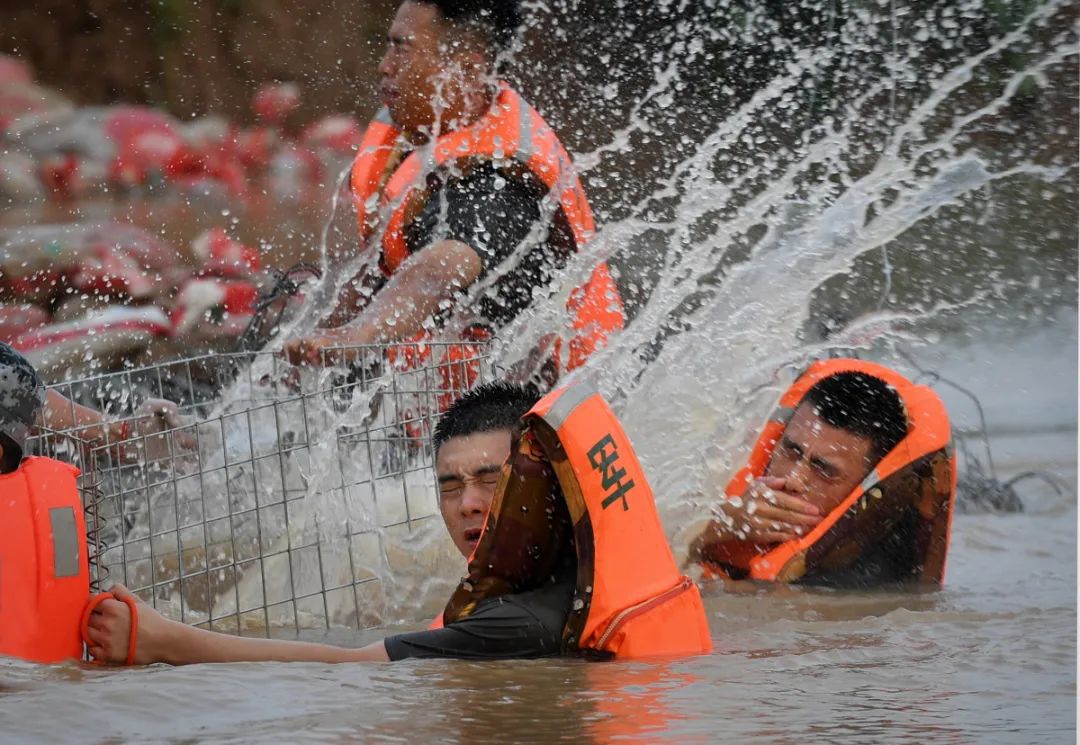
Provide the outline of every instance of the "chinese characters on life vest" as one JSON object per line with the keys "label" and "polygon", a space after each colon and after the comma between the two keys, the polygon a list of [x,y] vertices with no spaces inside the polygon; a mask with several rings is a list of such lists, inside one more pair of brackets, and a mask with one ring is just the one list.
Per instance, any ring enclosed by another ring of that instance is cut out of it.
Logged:
{"label": "chinese characters on life vest", "polygon": [[601,472],[601,484],[606,493],[602,503],[602,508],[606,509],[618,500],[622,500],[622,505],[624,512],[630,508],[625,495],[634,487],[634,480],[626,479],[627,473],[626,469],[618,466],[619,456],[615,443],[611,435],[607,434],[596,443],[588,452],[589,461],[593,468]]}

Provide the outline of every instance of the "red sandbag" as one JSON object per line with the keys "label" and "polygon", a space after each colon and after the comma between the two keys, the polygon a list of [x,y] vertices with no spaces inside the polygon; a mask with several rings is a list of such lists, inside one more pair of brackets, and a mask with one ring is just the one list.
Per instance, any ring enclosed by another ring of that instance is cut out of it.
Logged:
{"label": "red sandbag", "polygon": [[173,248],[152,233],[132,225],[110,221],[103,223],[82,223],[23,227],[0,232],[0,287],[6,294],[28,298],[47,290],[52,294],[63,291],[65,282],[83,291],[140,297],[149,295],[164,276],[174,277],[181,266],[182,256]]}
{"label": "red sandbag", "polygon": [[0,340],[8,344],[19,335],[38,329],[50,323],[51,318],[48,312],[42,308],[32,304],[26,303],[22,304],[6,304],[0,305]]}
{"label": "red sandbag", "polygon": [[311,148],[324,149],[343,154],[356,152],[363,138],[363,130],[354,118],[346,115],[332,115],[320,119],[308,126],[301,135],[301,142]]}
{"label": "red sandbag", "polygon": [[275,124],[281,124],[285,118],[299,106],[301,96],[300,87],[294,83],[280,83],[278,84],[266,84],[259,88],[252,101],[252,110],[261,120]]}
{"label": "red sandbag", "polygon": [[4,86],[14,84],[28,84],[33,82],[33,71],[29,64],[25,61],[19,58],[4,54],[0,54],[0,86]]}
{"label": "red sandbag", "polygon": [[206,231],[194,239],[191,244],[194,255],[201,263],[200,276],[213,276],[230,278],[249,277],[261,270],[261,257],[257,249],[230,238],[223,228],[217,227]]}

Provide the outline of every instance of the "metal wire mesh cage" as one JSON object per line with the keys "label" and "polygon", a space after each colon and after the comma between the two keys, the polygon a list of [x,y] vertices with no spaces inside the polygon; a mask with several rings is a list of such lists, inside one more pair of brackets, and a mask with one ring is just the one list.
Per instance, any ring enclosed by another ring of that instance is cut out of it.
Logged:
{"label": "metal wire mesh cage", "polygon": [[[424,343],[340,348],[342,368],[295,369],[271,353],[216,354],[70,382],[53,387],[67,397],[118,418],[127,439],[110,440],[92,426],[39,435],[31,446],[35,452],[75,463],[84,471],[80,483],[87,512],[93,583],[102,588],[119,581],[164,614],[186,623],[231,632],[340,627],[365,628],[381,620],[370,612],[382,539],[389,529],[409,530],[439,513],[430,437],[438,416],[459,394],[492,377],[486,347],[475,343]],[[183,425],[166,427],[153,413],[140,414],[139,405],[148,398],[165,398],[181,406]]]}

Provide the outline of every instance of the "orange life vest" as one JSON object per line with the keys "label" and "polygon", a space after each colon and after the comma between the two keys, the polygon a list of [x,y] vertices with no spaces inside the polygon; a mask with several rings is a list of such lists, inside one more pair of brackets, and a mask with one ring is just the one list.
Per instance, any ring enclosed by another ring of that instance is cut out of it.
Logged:
{"label": "orange life vest", "polygon": [[[897,391],[908,417],[908,433],[843,501],[806,535],[780,544],[757,544],[750,542],[725,542],[702,547],[705,569],[725,575],[724,566],[748,571],[751,579],[773,581],[825,580],[856,567],[858,560],[886,541],[900,541],[900,545],[888,545],[908,578],[931,584],[943,583],[955,499],[957,471],[949,418],[942,402],[933,389],[916,384],[885,366],[855,359],[832,359],[813,363],[783,395],[752,450],[748,463],[731,479],[725,491],[728,498],[741,496],[752,481],[765,475],[775,447],[794,412],[813,385],[840,372],[862,372],[883,380]],[[863,580],[874,581],[872,567]]]}
{"label": "orange life vest", "polygon": [[46,663],[83,657],[79,621],[89,594],[89,572],[83,509],[75,481],[79,471],[72,466],[48,458],[27,457],[16,471],[0,476],[0,654]]}
{"label": "orange life vest", "polygon": [[[610,657],[701,654],[711,651],[711,637],[697,586],[678,571],[656,509],[653,494],[626,434],[603,398],[589,385],[581,384],[556,390],[541,399],[523,419],[524,431],[517,437],[503,470],[481,537],[469,563],[469,572],[447,604],[442,616],[448,624],[469,616],[481,600],[529,588],[548,577],[568,544],[564,531],[572,531],[577,563],[574,601],[563,634],[563,651]],[[562,500],[570,523],[564,526],[552,517],[563,509],[555,501]]]}
{"label": "orange life vest", "polygon": [[[404,236],[409,222],[420,213],[430,195],[424,186],[427,174],[456,164],[465,168],[476,160],[491,161],[494,165],[527,170],[550,190],[557,190],[559,206],[567,218],[579,251],[596,231],[593,217],[579,179],[573,174],[570,158],[540,114],[504,83],[488,113],[472,125],[440,136],[431,147],[412,151],[397,165],[391,161],[401,144],[402,133],[393,125],[387,108],[380,111],[368,127],[351,172],[351,187],[363,246],[381,234],[380,266],[386,276],[392,275],[409,255]],[[621,329],[625,322],[621,297],[606,263],[597,266],[587,284],[572,293],[568,303],[574,334],[570,340],[566,370],[575,369],[613,333]]]}

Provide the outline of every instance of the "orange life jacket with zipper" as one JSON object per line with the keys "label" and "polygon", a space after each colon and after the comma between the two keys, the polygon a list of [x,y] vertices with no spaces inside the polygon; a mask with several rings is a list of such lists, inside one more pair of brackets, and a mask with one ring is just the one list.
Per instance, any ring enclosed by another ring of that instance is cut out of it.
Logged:
{"label": "orange life jacket with zipper", "polygon": [[[503,84],[487,114],[469,126],[440,136],[431,146],[414,150],[395,164],[402,142],[402,132],[393,125],[387,108],[380,111],[368,127],[351,172],[351,186],[362,245],[380,239],[380,268],[389,278],[410,255],[405,238],[407,225],[420,214],[431,195],[426,188],[426,175],[455,165],[467,169],[471,161],[487,161],[507,170],[525,169],[545,185],[565,216],[573,234],[576,250],[580,250],[596,231],[593,217],[579,179],[573,173],[570,158],[542,117],[512,89]],[[572,332],[564,365],[568,371],[577,367],[612,334],[622,328],[625,321],[621,297],[606,263],[597,267],[586,284],[572,292],[567,306],[571,316]]]}
{"label": "orange life jacket with zipper", "polygon": [[[847,573],[861,583],[894,578],[898,572],[905,579],[939,585],[943,582],[955,499],[957,472],[949,417],[938,395],[929,387],[917,385],[891,369],[875,363],[854,359],[831,359],[813,363],[783,395],[752,450],[748,463],[731,479],[726,488],[727,498],[741,497],[752,481],[765,475],[775,447],[804,396],[817,382],[841,372],[862,372],[883,380],[898,392],[908,420],[908,434],[884,456],[858,486],[812,530],[804,536],[778,544],[731,541],[702,546],[702,562],[707,574],[726,576],[733,570],[748,574],[748,579],[785,582],[825,580]],[[886,570],[871,563],[860,569],[860,561],[876,552],[889,554],[888,577],[874,575]]]}
{"label": "orange life jacket with zipper", "polygon": [[[523,419],[524,431],[515,439],[509,460],[505,463],[482,534],[469,563],[469,573],[451,597],[442,615],[447,624],[468,617],[482,600],[528,589],[549,577],[572,541],[576,557],[575,595],[563,633],[563,652],[600,657],[630,657],[701,654],[711,651],[711,639],[698,587],[677,569],[656,508],[653,494],[625,432],[604,400],[590,385],[581,384],[555,390],[540,400]],[[569,515],[567,525],[555,519],[557,514]]]}
{"label": "orange life jacket with zipper", "polygon": [[81,657],[83,649],[79,626],[80,618],[89,594],[89,570],[83,509],[76,483],[78,470],[70,465],[42,457],[24,458],[17,471],[0,476],[0,654],[46,663]]}

